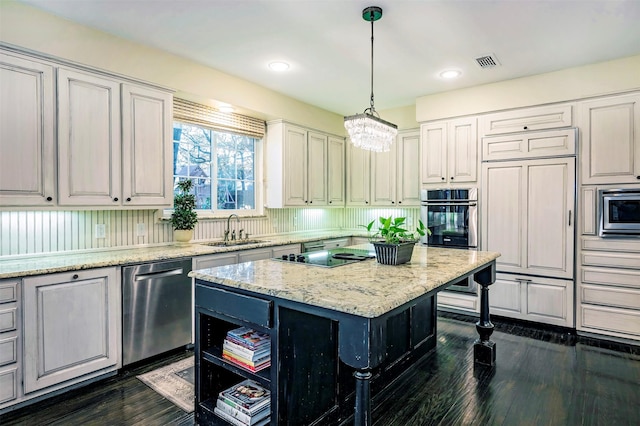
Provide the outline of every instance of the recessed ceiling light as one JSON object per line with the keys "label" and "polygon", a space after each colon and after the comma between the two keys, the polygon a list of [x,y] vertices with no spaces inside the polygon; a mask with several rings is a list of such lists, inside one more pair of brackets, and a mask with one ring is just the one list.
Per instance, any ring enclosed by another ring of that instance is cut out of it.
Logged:
{"label": "recessed ceiling light", "polygon": [[450,69],[452,70],[447,70],[443,71],[439,74],[441,78],[446,79],[453,79],[458,77],[461,76],[462,72],[458,70],[456,70]]}
{"label": "recessed ceiling light", "polygon": [[279,61],[275,61],[268,64],[269,68],[274,71],[285,71],[289,69],[289,64],[285,62]]}

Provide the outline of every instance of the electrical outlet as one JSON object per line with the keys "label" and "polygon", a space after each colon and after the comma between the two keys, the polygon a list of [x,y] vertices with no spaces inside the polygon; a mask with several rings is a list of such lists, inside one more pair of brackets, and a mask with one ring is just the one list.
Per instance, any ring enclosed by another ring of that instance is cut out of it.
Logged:
{"label": "electrical outlet", "polygon": [[106,238],[106,225],[104,224],[96,224],[95,227],[95,238],[98,239],[102,239]]}
{"label": "electrical outlet", "polygon": [[141,236],[145,236],[147,232],[145,223],[137,223],[136,230],[136,236],[140,237]]}

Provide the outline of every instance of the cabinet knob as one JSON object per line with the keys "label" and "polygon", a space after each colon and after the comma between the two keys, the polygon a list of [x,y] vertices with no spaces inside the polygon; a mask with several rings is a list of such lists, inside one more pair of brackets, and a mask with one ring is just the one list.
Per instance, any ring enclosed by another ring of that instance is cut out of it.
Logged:
{"label": "cabinet knob", "polygon": [[[332,201],[329,201],[329,204],[332,204]],[[639,178],[640,178],[640,177],[639,176]]]}
{"label": "cabinet knob", "polygon": [[[52,196],[51,198],[50,196],[46,198],[46,201],[50,201],[48,202],[52,201]],[[640,175],[638,178],[640,179]]]}
{"label": "cabinet knob", "polygon": [[444,181],[445,181],[445,177],[441,177],[441,180]]}
{"label": "cabinet knob", "polygon": [[524,128],[522,129],[527,130],[528,128],[528,126],[524,126]]}
{"label": "cabinet knob", "polygon": [[393,201],[391,201],[391,204],[395,204],[395,202]]}
{"label": "cabinet knob", "polygon": [[127,202],[130,202],[131,200],[130,196],[129,198],[128,196],[126,199]]}
{"label": "cabinet knob", "polygon": [[117,202],[119,200],[118,197],[114,197],[113,200],[115,202]]}
{"label": "cabinet knob", "polygon": [[399,201],[398,204],[401,204],[403,202]]}
{"label": "cabinet knob", "polygon": [[309,204],[312,204],[312,201],[309,201]]}
{"label": "cabinet knob", "polygon": [[640,180],[640,176],[635,177],[639,180]]}
{"label": "cabinet knob", "polygon": [[79,278],[79,275],[78,274],[74,274],[72,277],[73,280],[74,278],[74,280]]}
{"label": "cabinet knob", "polygon": [[368,204],[368,201],[365,200],[365,204]]}
{"label": "cabinet knob", "polygon": [[454,180],[454,179],[453,175],[450,179],[450,180]]}

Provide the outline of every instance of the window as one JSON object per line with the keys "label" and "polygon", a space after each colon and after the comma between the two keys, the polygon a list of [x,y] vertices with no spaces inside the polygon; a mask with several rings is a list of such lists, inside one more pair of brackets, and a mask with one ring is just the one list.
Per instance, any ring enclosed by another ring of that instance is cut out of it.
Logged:
{"label": "window", "polygon": [[178,181],[191,178],[196,198],[196,209],[214,212],[221,212],[256,210],[257,201],[256,180],[260,139],[223,130],[214,130],[204,126],[176,121],[173,128],[174,150],[174,188]]}

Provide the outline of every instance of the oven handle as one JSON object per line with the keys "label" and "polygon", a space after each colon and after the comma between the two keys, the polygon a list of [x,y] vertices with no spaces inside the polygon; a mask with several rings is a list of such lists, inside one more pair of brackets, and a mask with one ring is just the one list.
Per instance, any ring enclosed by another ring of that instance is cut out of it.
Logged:
{"label": "oven handle", "polygon": [[472,206],[477,206],[477,202],[442,202],[438,203],[426,202],[423,204],[426,206],[469,206],[474,207]]}

